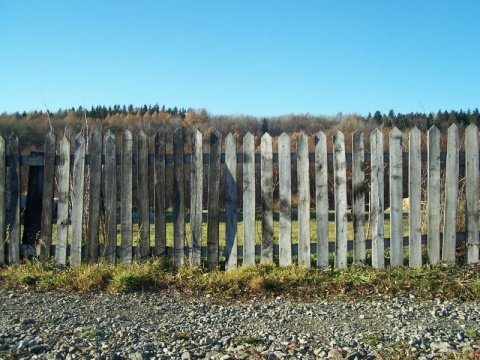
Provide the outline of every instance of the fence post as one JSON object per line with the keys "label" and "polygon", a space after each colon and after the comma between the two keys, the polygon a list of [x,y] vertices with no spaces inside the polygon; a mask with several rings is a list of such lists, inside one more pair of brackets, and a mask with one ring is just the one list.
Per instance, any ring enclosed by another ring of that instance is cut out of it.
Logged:
{"label": "fence post", "polygon": [[174,249],[173,268],[180,268],[184,263],[184,252],[185,230],[185,210],[184,187],[184,148],[183,133],[182,129],[176,129],[173,134],[174,180],[173,190],[174,192]]}
{"label": "fence post", "polygon": [[370,209],[371,217],[372,239],[372,267],[377,268],[384,268],[385,264],[384,261],[384,165],[383,142],[383,136],[381,131],[377,128],[370,134],[371,150],[371,192]]}
{"label": "fence post", "polygon": [[328,192],[328,172],[326,135],[320,131],[315,135],[315,169],[316,213],[317,237],[317,268],[326,268],[329,264],[329,230],[328,217],[329,213]]}
{"label": "fence post", "polygon": [[208,213],[207,236],[207,263],[210,270],[216,269],[218,266],[219,254],[219,198],[220,176],[221,152],[222,136],[218,131],[214,131],[210,137],[210,159],[208,185]]}
{"label": "fence post", "polygon": [[116,139],[114,134],[109,129],[104,136],[105,150],[105,233],[105,251],[104,255],[107,262],[114,263],[116,256],[117,232],[117,172],[116,149]]}
{"label": "fence post", "polygon": [[255,264],[255,226],[256,222],[255,217],[255,164],[254,141],[254,136],[249,132],[246,133],[243,139],[243,242],[243,264]]}
{"label": "fence post", "polygon": [[334,159],[334,178],[335,212],[335,228],[336,244],[335,267],[342,268],[347,267],[347,210],[346,187],[346,168],[345,147],[344,136],[342,132],[338,131],[333,135]]}
{"label": "fence post", "polygon": [[226,236],[226,246],[225,250],[226,262],[226,270],[235,269],[237,268],[237,189],[237,179],[236,175],[237,161],[237,146],[236,139],[231,132],[226,136],[225,151],[225,174],[226,178],[225,187]]}
{"label": "fence post", "polygon": [[353,161],[352,168],[353,213],[353,219],[354,241],[353,245],[354,249],[354,260],[356,264],[364,265],[366,261],[365,222],[365,193],[366,189],[365,180],[364,142],[363,134],[360,130],[356,130],[352,137],[352,145],[353,149],[352,160]]}
{"label": "fence post", "polygon": [[86,146],[84,137],[79,134],[76,138],[75,145],[75,152],[73,174],[73,185],[72,208],[72,236],[71,247],[70,262],[72,266],[81,265],[82,248],[83,228],[84,200],[84,176],[85,158]]}
{"label": "fence post", "polygon": [[132,133],[126,129],[122,136],[122,144],[121,185],[121,262],[124,264],[131,264],[132,260],[133,225],[132,222],[132,187],[133,183],[132,166],[133,168],[132,161],[133,139]]}
{"label": "fence post", "polygon": [[154,182],[155,196],[154,194],[155,202],[155,242],[154,255],[165,259],[166,253],[166,174],[166,163],[165,159],[166,147],[166,138],[164,133],[157,132],[155,136],[155,171]]}
{"label": "fence post", "polygon": [[6,194],[6,176],[5,178],[6,170],[6,151],[5,140],[0,134],[0,267],[6,264],[5,250],[6,240],[6,206],[5,202]]}
{"label": "fence post", "polygon": [[261,139],[261,192],[262,214],[262,226],[261,261],[263,263],[269,263],[273,262],[273,230],[274,232],[273,223],[273,164],[272,137],[266,132]]}
{"label": "fence post", "polygon": [[90,153],[91,157],[90,170],[90,184],[89,188],[90,194],[88,216],[88,228],[87,232],[88,236],[88,242],[87,263],[98,263],[99,245],[100,210],[101,204],[101,184],[102,162],[102,134],[97,128],[91,135],[91,146]]}
{"label": "fence post", "polygon": [[403,200],[403,172],[402,149],[402,140],[403,134],[398,128],[394,127],[391,131],[389,137],[389,174],[390,196],[390,266],[395,267],[403,265]]}
{"label": "fence post", "polygon": [[308,136],[302,131],[297,138],[297,166],[298,200],[298,265],[309,268],[311,266],[310,245],[310,193],[309,170]]}
{"label": "fence post", "polygon": [[58,183],[59,193],[57,213],[57,240],[55,258],[56,263],[63,265],[66,265],[66,261],[68,237],[69,213],[69,201],[70,179],[70,140],[64,135],[60,142],[60,152],[58,170],[58,177],[59,175]]}
{"label": "fence post", "polygon": [[192,148],[191,181],[191,194],[190,217],[190,227],[191,231],[190,236],[190,265],[195,266],[201,266],[202,227],[203,207],[203,144],[202,140],[203,136],[201,132],[197,129],[191,134]]}
{"label": "fence post", "polygon": [[141,130],[137,137],[138,157],[137,188],[137,203],[139,214],[139,251],[140,261],[145,261],[148,257],[150,253],[150,237],[149,198],[150,200],[149,191],[148,160],[148,136]]}
{"label": "fence post", "polygon": [[479,146],[478,143],[478,129],[476,125],[472,123],[465,129],[466,171],[466,186],[465,190],[467,195],[466,198],[466,212],[467,250],[466,257],[467,263],[475,263],[479,261],[479,245],[480,247],[478,232],[478,203],[479,199],[478,192],[478,178],[479,174],[478,157]]}
{"label": "fence post", "polygon": [[427,244],[428,260],[430,264],[434,264],[441,260],[440,247],[440,196],[441,192],[440,181],[440,132],[438,128],[433,125],[428,131],[427,135],[428,161],[428,177],[427,200],[428,215]]}
{"label": "fence post", "polygon": [[409,265],[411,268],[420,267],[422,264],[422,255],[421,232],[422,219],[421,174],[421,135],[420,131],[416,126],[410,130],[409,137],[409,214]]}
{"label": "fence post", "polygon": [[282,133],[279,138],[278,144],[279,158],[279,185],[280,207],[279,230],[279,267],[287,266],[292,264],[292,235],[291,212],[291,145],[290,138],[287,133]]}

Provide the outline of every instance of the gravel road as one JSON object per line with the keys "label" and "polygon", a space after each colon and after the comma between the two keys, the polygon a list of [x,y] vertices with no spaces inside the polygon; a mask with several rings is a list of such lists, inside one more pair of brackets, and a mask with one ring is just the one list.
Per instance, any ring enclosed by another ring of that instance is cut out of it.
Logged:
{"label": "gravel road", "polygon": [[441,358],[452,352],[461,353],[480,349],[480,303],[443,302],[439,300],[419,301],[414,298],[380,298],[376,300],[303,302],[284,298],[219,301],[207,297],[195,298],[161,294],[111,294],[107,293],[81,294],[17,292],[3,291],[0,295],[0,359],[195,359],[307,359],[326,358],[369,359],[393,356],[399,351],[419,359]]}

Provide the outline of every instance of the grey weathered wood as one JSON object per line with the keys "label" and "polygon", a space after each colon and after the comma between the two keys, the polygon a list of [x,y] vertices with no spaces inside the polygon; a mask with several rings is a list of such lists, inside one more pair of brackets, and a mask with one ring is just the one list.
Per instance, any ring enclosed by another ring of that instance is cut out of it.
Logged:
{"label": "grey weathered wood", "polygon": [[104,136],[105,152],[105,165],[104,169],[105,179],[105,249],[104,256],[106,261],[111,263],[115,262],[116,255],[117,235],[117,174],[116,151],[116,139],[114,134],[109,129]]}
{"label": "grey weathered wood", "polygon": [[165,133],[157,132],[155,136],[155,166],[154,187],[155,193],[154,197],[155,207],[155,235],[154,256],[162,258],[166,258],[166,163],[165,159],[166,151],[166,138]]}
{"label": "grey weathered wood", "polygon": [[334,165],[334,186],[335,208],[335,228],[336,244],[335,267],[339,268],[343,268],[347,267],[347,239],[347,204],[346,171],[345,144],[343,132],[337,131],[333,137]]}
{"label": "grey weathered wood", "polygon": [[219,198],[220,176],[221,152],[222,134],[215,130],[210,137],[210,158],[208,182],[208,214],[207,237],[207,263],[208,269],[212,270],[218,268],[219,252]]}
{"label": "grey weathered wood", "polygon": [[184,264],[185,220],[185,203],[184,180],[184,168],[183,153],[184,149],[183,132],[181,129],[177,129],[173,134],[174,176],[173,183],[174,217],[174,253],[173,264],[174,268],[179,268]]}
{"label": "grey weathered wood", "polygon": [[69,218],[69,201],[70,179],[70,140],[65,136],[60,140],[59,157],[59,164],[57,169],[58,175],[58,197],[57,220],[57,238],[55,250],[55,262],[61,265],[66,265]]}
{"label": "grey weathered wood", "polygon": [[0,266],[6,265],[5,249],[6,241],[6,200],[5,202],[6,196],[6,143],[4,138],[0,134]]}
{"label": "grey weathered wood", "polygon": [[137,137],[138,157],[137,188],[137,203],[139,214],[139,253],[140,261],[145,261],[148,257],[150,253],[150,231],[149,208],[150,210],[149,201],[149,190],[148,154],[148,136],[141,130]]}
{"label": "grey weathered wood", "polygon": [[15,265],[19,263],[20,259],[20,247],[21,229],[20,206],[20,181],[21,177],[20,170],[20,154],[18,137],[15,133],[9,137],[8,142],[7,155],[10,161],[9,172],[10,194],[10,200],[9,209],[10,213],[9,222],[9,241],[8,264],[11,265]]}
{"label": "grey weathered wood", "polygon": [[363,133],[359,130],[354,132],[352,139],[352,146],[353,150],[352,159],[352,179],[353,201],[353,220],[354,242],[354,260],[356,264],[365,264],[366,260],[365,214],[365,196],[366,188],[365,179],[364,140]]}
{"label": "grey weathered wood", "polygon": [[378,128],[373,130],[370,136],[371,150],[371,184],[370,209],[371,217],[372,239],[372,267],[377,268],[384,268],[385,264],[384,255],[384,166],[383,143],[383,136],[381,131]]}
{"label": "grey weathered wood", "polygon": [[122,153],[121,176],[121,209],[120,207],[121,215],[121,262],[125,264],[131,264],[132,260],[133,229],[132,214],[132,187],[133,183],[132,164],[133,140],[132,133],[127,129],[122,136]]}
{"label": "grey weathered wood", "polygon": [[440,218],[441,220],[440,197],[441,192],[440,183],[440,132],[438,128],[434,126],[429,129],[427,134],[428,166],[427,208],[428,213],[427,234],[427,246],[428,260],[430,264],[434,264],[440,261],[441,257],[440,248]]}
{"label": "grey weathered wood", "polygon": [[255,169],[254,136],[249,132],[243,137],[243,239],[244,243],[243,250],[243,264],[255,264],[255,179]]}
{"label": "grey weathered wood", "polygon": [[197,129],[191,134],[192,148],[191,183],[190,222],[190,248],[191,248],[189,261],[192,266],[201,266],[202,227],[203,207],[203,134]]}
{"label": "grey weathered wood", "polygon": [[410,130],[409,137],[409,222],[409,266],[413,268],[420,267],[422,264],[422,245],[421,240],[422,212],[421,203],[422,199],[421,178],[421,133],[419,129],[415,127]]}
{"label": "grey weathered wood", "polygon": [[55,177],[56,136],[53,132],[49,132],[46,136],[45,141],[44,175],[42,203],[41,226],[41,232],[39,248],[40,249],[39,254],[40,261],[44,262],[49,260],[50,256],[52,241],[52,222],[53,196],[53,192]]}
{"label": "grey weathered wood", "polygon": [[274,235],[273,221],[273,170],[272,137],[266,132],[261,139],[261,194],[262,216],[262,229],[261,252],[261,263],[268,263],[273,262],[273,233]]}
{"label": "grey weathered wood", "polygon": [[97,128],[91,135],[90,151],[91,159],[89,175],[90,176],[89,195],[88,224],[87,235],[88,233],[87,260],[88,263],[98,263],[99,245],[100,211],[101,201],[101,184],[102,162],[102,134]]}
{"label": "grey weathered wood", "polygon": [[456,235],[457,223],[458,192],[459,170],[459,134],[457,125],[455,123],[448,128],[447,150],[447,154],[445,174],[445,203],[444,218],[443,235],[442,260],[447,263],[454,264],[455,260]]}
{"label": "grey weathered wood", "polygon": [[71,217],[72,227],[72,234],[70,258],[70,262],[72,266],[80,265],[81,263],[82,252],[83,226],[84,204],[84,186],[85,176],[84,172],[85,168],[85,163],[86,143],[84,137],[79,134],[76,138],[75,145],[75,151],[73,173],[72,213]]}
{"label": "grey weathered wood", "polygon": [[394,127],[391,131],[389,137],[389,174],[390,196],[390,266],[395,267],[403,265],[403,191],[403,175],[402,152],[402,142],[403,134],[398,128]]}
{"label": "grey weathered wood", "polygon": [[466,169],[466,184],[465,188],[466,194],[466,220],[467,244],[466,259],[467,263],[475,263],[479,261],[479,247],[478,224],[479,214],[478,210],[479,194],[478,181],[479,171],[478,154],[479,150],[478,139],[478,127],[472,123],[466,128],[465,133]]}
{"label": "grey weathered wood", "polygon": [[308,136],[302,131],[297,138],[297,173],[298,195],[298,264],[308,268],[311,266],[310,251],[310,192],[309,167]]}
{"label": "grey weathered wood", "polygon": [[329,264],[329,242],[328,213],[329,209],[328,200],[328,175],[327,152],[327,146],[326,135],[322,132],[318,132],[315,137],[315,171],[316,213],[317,235],[317,268],[326,268]]}
{"label": "grey weathered wood", "polygon": [[280,267],[292,265],[292,233],[291,210],[291,144],[290,137],[284,132],[279,138],[278,144],[279,158],[279,187],[280,205],[279,228],[279,263]]}
{"label": "grey weathered wood", "polygon": [[225,139],[225,175],[226,179],[225,184],[225,203],[226,225],[226,246],[225,250],[226,262],[225,266],[227,270],[236,269],[238,256],[237,251],[237,176],[236,172],[237,168],[237,144],[235,136],[230,132]]}

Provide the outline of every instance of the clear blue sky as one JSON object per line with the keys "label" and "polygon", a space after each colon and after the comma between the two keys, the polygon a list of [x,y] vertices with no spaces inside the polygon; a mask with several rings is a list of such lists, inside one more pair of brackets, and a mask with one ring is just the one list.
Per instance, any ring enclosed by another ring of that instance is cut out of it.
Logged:
{"label": "clear blue sky", "polygon": [[401,113],[446,110],[473,109],[480,106],[480,1],[476,0],[349,0],[274,1],[248,0],[237,1],[217,0],[136,1],[50,0],[45,1],[0,0],[0,112],[44,110],[44,100],[50,110],[82,106],[122,104],[139,106],[157,103],[168,107],[205,108],[212,114],[240,114],[262,116],[301,113],[333,115],[339,112],[367,114],[376,110],[386,113],[391,109]]}

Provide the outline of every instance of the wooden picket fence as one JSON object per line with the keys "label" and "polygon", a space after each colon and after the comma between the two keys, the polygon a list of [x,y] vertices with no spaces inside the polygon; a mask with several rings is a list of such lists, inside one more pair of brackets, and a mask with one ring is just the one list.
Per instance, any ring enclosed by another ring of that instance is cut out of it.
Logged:
{"label": "wooden picket fence", "polygon": [[[357,131],[352,138],[352,154],[346,154],[344,134],[339,131],[333,135],[333,153],[327,153],[327,137],[320,131],[315,137],[315,153],[308,153],[308,136],[301,132],[296,141],[296,153],[291,152],[290,137],[284,133],[278,138],[278,154],[272,151],[272,137],[265,133],[261,139],[261,153],[255,153],[254,135],[247,133],[243,138],[243,152],[237,153],[237,139],[230,133],[226,138],[222,155],[222,135],[216,131],[211,134],[209,153],[203,153],[203,134],[197,130],[191,136],[191,154],[184,154],[184,138],[182,130],[173,132],[173,154],[166,154],[166,134],[156,133],[154,141],[155,154],[148,154],[149,137],[142,132],[138,133],[137,148],[134,153],[132,132],[123,132],[119,151],[115,135],[109,131],[104,134],[97,130],[90,135],[88,154],[85,138],[76,136],[74,154],[68,137],[62,138],[58,144],[54,133],[47,133],[43,157],[20,156],[18,136],[12,134],[7,141],[0,137],[0,174],[7,174],[0,177],[0,244],[4,244],[0,256],[0,264],[17,264],[23,255],[33,255],[46,262],[53,257],[58,264],[80,265],[82,261],[94,263],[102,259],[130,264],[136,256],[141,262],[150,257],[173,257],[173,267],[201,265],[204,255],[209,269],[218,268],[220,255],[226,257],[226,269],[236,269],[239,255],[243,257],[243,264],[253,264],[258,254],[261,262],[272,262],[276,253],[280,266],[290,265],[297,254],[298,265],[310,267],[312,254],[316,252],[316,268],[326,268],[329,264],[329,253],[334,252],[335,258],[334,266],[340,268],[348,266],[348,252],[353,250],[354,263],[367,263],[367,249],[371,249],[371,265],[375,268],[385,267],[385,248],[390,247],[389,260],[391,267],[404,265],[404,247],[408,246],[410,268],[422,266],[422,243],[426,245],[429,263],[455,263],[461,235],[457,231],[459,184],[459,167],[464,167],[465,175],[466,209],[465,256],[468,263],[479,262],[478,202],[479,152],[477,127],[472,124],[465,129],[465,152],[460,152],[459,128],[454,124],[448,129],[446,154],[440,151],[441,132],[433,126],[427,133],[427,153],[421,153],[421,132],[415,127],[408,132],[408,152],[402,153],[402,132],[395,127],[389,134],[389,152],[384,152],[383,133],[377,128],[370,135],[370,152],[365,152],[363,132]],[[41,230],[34,250],[21,245],[20,176],[21,166],[44,166]],[[166,216],[167,211],[165,203],[167,164],[173,164],[173,247],[167,247]],[[296,164],[298,190],[298,243],[292,244],[292,164]],[[243,166],[243,246],[237,246],[238,227],[237,166]],[[329,238],[329,202],[328,161],[333,163],[334,186],[335,238]],[[389,168],[390,240],[384,237],[384,166]],[[408,237],[403,237],[403,164],[408,164]],[[274,162],[278,163],[279,229],[278,245],[274,240]],[[204,164],[208,164],[207,240],[202,238]],[[427,163],[427,191],[426,208],[427,234],[422,234],[422,161]],[[133,247],[132,196],[138,198],[138,247]],[[154,246],[150,241],[149,183],[154,185]],[[257,208],[255,191],[261,192],[261,245],[255,244]],[[52,210],[55,185],[58,193],[56,245],[52,246]],[[219,216],[222,205],[225,209],[226,225],[225,246],[219,247]],[[315,204],[316,238],[310,239],[311,203]],[[367,195],[372,239],[366,239],[366,221],[365,216]],[[255,190],[255,163],[261,166],[261,187]],[[190,210],[190,237],[186,239],[185,224],[187,206]],[[104,244],[98,244],[101,216],[105,223]],[[353,219],[354,241],[347,238],[349,215]],[[190,184],[186,183],[183,170],[186,163],[191,165]],[[314,170],[315,194],[310,194],[310,169]],[[190,205],[185,203],[185,186],[191,189]],[[352,195],[352,206],[347,208],[347,192],[349,185]],[[352,163],[351,180],[347,180],[347,161]],[[225,191],[225,204],[219,204],[220,191]],[[222,168],[225,174],[225,188],[220,188]],[[84,206],[86,184],[89,191],[88,206]],[[117,245],[117,228],[120,224],[120,246]],[[6,211],[5,195],[9,195],[9,212]],[[149,178],[149,166],[153,167],[153,178]],[[132,190],[135,179],[137,183],[135,195]],[[441,179],[441,170],[445,172],[445,179]],[[366,162],[370,170],[366,177]],[[441,213],[445,219],[441,228]],[[90,177],[85,177],[88,166]]]}

